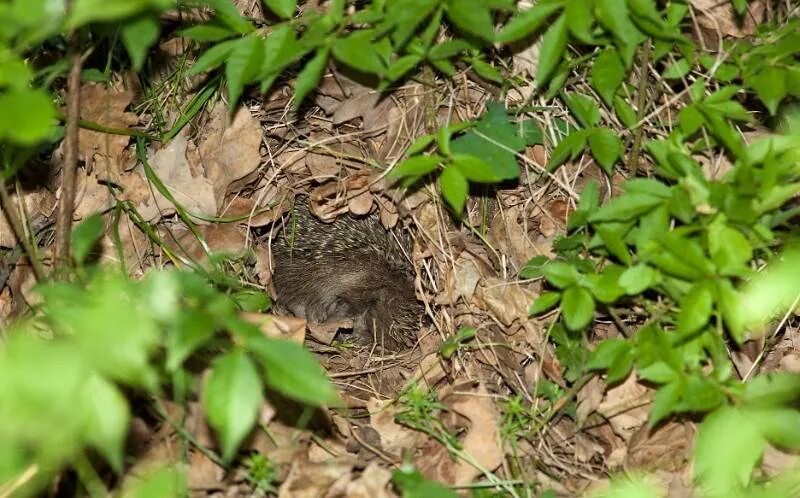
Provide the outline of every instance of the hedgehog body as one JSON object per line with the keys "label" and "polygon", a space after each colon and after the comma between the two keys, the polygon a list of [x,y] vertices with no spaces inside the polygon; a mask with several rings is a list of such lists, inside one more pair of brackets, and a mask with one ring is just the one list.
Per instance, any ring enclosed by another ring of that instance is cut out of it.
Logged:
{"label": "hedgehog body", "polygon": [[422,316],[422,307],[414,293],[413,268],[409,261],[410,250],[408,238],[397,231],[386,231],[375,215],[359,218],[349,215],[341,216],[331,223],[324,223],[310,213],[305,200],[298,199],[291,215],[273,242],[274,267],[273,282],[278,305],[293,314],[315,322],[352,318],[354,335],[362,342],[375,343],[387,350],[396,350],[413,345],[416,340],[416,331]]}

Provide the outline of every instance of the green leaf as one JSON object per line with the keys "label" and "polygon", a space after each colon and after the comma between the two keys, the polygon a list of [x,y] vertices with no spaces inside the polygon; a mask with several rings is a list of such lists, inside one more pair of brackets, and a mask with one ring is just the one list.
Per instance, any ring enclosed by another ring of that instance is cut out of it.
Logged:
{"label": "green leaf", "polygon": [[452,490],[437,482],[425,479],[419,471],[413,468],[404,466],[399,469],[393,470],[392,475],[392,479],[394,483],[401,492],[401,498],[457,498],[458,495]]}
{"label": "green leaf", "polygon": [[676,380],[659,388],[656,394],[648,421],[648,427],[653,428],[662,420],[676,411],[676,406],[683,393],[685,385],[682,380]]}
{"label": "green leaf", "polygon": [[229,92],[229,104],[231,108],[235,107],[245,85],[254,81],[261,68],[262,61],[264,57],[264,45],[261,39],[257,36],[252,35],[242,38],[229,55],[226,62],[225,71]]}
{"label": "green leaf", "polygon": [[758,427],[743,414],[742,410],[734,407],[724,406],[706,417],[698,430],[694,450],[694,474],[705,488],[713,491],[718,496],[732,496],[750,481],[751,475],[764,450],[764,440]]}
{"label": "green leaf", "polygon": [[214,335],[216,324],[214,318],[204,310],[184,310],[174,317],[166,341],[166,348],[167,354],[166,367],[169,372],[175,372],[191,354],[210,340]]}
{"label": "green leaf", "polygon": [[387,29],[393,29],[391,37],[395,47],[399,49],[404,46],[409,38],[423,21],[428,18],[435,9],[439,6],[440,2],[427,0],[394,0],[390,2],[387,2],[385,20],[386,18]]}
{"label": "green leaf", "polygon": [[742,401],[745,405],[757,408],[763,408],[789,405],[800,399],[800,375],[795,373],[783,372],[776,372],[768,374],[759,375],[746,383]]}
{"label": "green leaf", "polygon": [[283,19],[291,19],[294,15],[297,5],[297,0],[264,0],[264,2],[270,10]]}
{"label": "green leaf", "polygon": [[544,35],[540,47],[540,57],[536,75],[537,87],[541,88],[548,83],[557,67],[560,63],[566,51],[567,39],[567,28],[565,15],[561,14],[558,18],[547,30]]}
{"label": "green leaf", "polygon": [[638,122],[638,118],[636,112],[630,104],[623,98],[619,96],[614,96],[614,110],[621,122],[628,128],[634,128]]}
{"label": "green leaf", "polygon": [[339,405],[339,398],[322,368],[311,353],[300,345],[287,340],[279,339],[268,339],[261,334],[248,338],[247,344],[261,363],[266,374],[266,383],[271,387],[291,398],[312,406]]}
{"label": "green leaf", "polygon": [[715,409],[726,401],[725,395],[721,387],[713,380],[695,375],[687,378],[683,392],[682,398],[675,408],[679,411],[700,413],[709,411]]}
{"label": "green leaf", "polygon": [[594,0],[571,0],[566,3],[564,14],[566,18],[569,30],[575,38],[586,44],[594,44],[595,42],[592,32],[594,22],[594,18],[592,14]]}
{"label": "green leaf", "polygon": [[595,128],[590,131],[588,135],[588,143],[593,156],[604,171],[609,175],[613,175],[613,166],[622,157],[623,146],[618,134],[607,128]]}
{"label": "green leaf", "polygon": [[519,273],[520,278],[527,279],[537,279],[543,275],[543,268],[549,261],[548,256],[540,255],[532,258],[524,264]]}
{"label": "green leaf", "polygon": [[593,297],[587,290],[579,286],[573,286],[566,289],[563,293],[561,301],[561,308],[566,326],[571,330],[581,330],[591,322],[594,316],[595,304]]}
{"label": "green leaf", "polygon": [[160,24],[157,17],[150,15],[143,15],[125,22],[122,26],[122,30],[121,35],[123,43],[131,59],[134,71],[139,71],[143,65],[150,48],[158,39],[160,32]]}
{"label": "green leaf", "polygon": [[748,264],[752,258],[753,254],[752,248],[746,237],[739,231],[726,225],[720,218],[716,218],[720,222],[714,222],[709,226],[708,241],[710,255],[720,274],[724,276],[738,276],[744,274],[748,271]]}
{"label": "green leaf", "polygon": [[567,104],[571,112],[584,128],[590,128],[598,124],[601,118],[599,107],[595,101],[584,95],[576,93],[568,93],[565,98]]}
{"label": "green leaf", "polygon": [[186,75],[190,76],[195,75],[212,69],[218,66],[228,58],[231,53],[240,43],[242,39],[235,39],[220,43],[211,47],[203,53],[191,67]]}
{"label": "green leaf", "polygon": [[599,54],[592,65],[590,75],[590,81],[592,86],[599,94],[608,107],[612,107],[614,100],[614,96],[624,80],[626,73],[625,69],[619,54],[615,49],[606,49]]}
{"label": "green leaf", "polygon": [[573,286],[580,280],[580,274],[576,268],[571,264],[560,261],[552,261],[543,267],[543,273],[546,279],[553,285],[559,288],[565,288]]}
{"label": "green leaf", "polygon": [[662,76],[667,79],[679,79],[684,77],[689,72],[691,68],[689,62],[684,58],[680,58],[667,66],[662,72]]}
{"label": "green leaf", "polygon": [[317,51],[315,55],[305,66],[298,76],[296,81],[295,90],[294,107],[298,109],[308,94],[316,87],[320,80],[328,60],[329,52],[328,48],[322,48]]}
{"label": "green leaf", "polygon": [[626,265],[631,264],[632,260],[628,247],[624,239],[631,227],[631,223],[600,223],[594,225],[597,234],[602,241],[609,253],[617,258],[621,262]]}
{"label": "green leaf", "polygon": [[466,154],[454,154],[452,157],[452,165],[458,169],[464,177],[473,182],[484,183],[495,183],[503,179],[498,177],[493,170],[492,166],[478,157]]}
{"label": "green leaf", "polygon": [[453,40],[448,40],[433,47],[428,51],[428,57],[431,59],[444,59],[452,57],[471,48],[471,45],[462,39],[455,39]]}
{"label": "green leaf", "polygon": [[80,397],[76,402],[76,407],[86,413],[86,440],[103,455],[116,472],[122,472],[123,465],[124,446],[128,430],[130,418],[130,410],[126,399],[114,385],[99,375],[92,374],[82,388]]}
{"label": "green leaf", "polygon": [[386,66],[377,49],[377,43],[374,39],[375,35],[375,30],[359,30],[346,37],[337,39],[333,46],[333,54],[337,59],[353,68],[366,73],[381,75],[385,72]]}
{"label": "green leaf", "polygon": [[460,217],[462,213],[467,199],[468,191],[468,184],[467,180],[457,168],[451,165],[447,165],[444,169],[439,177],[439,181],[442,195],[455,214]]}
{"label": "green leaf", "polygon": [[130,479],[131,486],[126,486],[122,494],[122,498],[173,498],[182,496],[186,496],[188,492],[185,473],[174,467],[162,467],[152,472],[146,472],[144,476],[134,479]]}
{"label": "green leaf", "polygon": [[787,83],[787,69],[781,68],[768,65],[753,76],[746,79],[746,83],[755,90],[756,94],[768,110],[771,116],[774,116],[780,103],[786,96],[788,92]]}
{"label": "green leaf", "polygon": [[582,151],[586,144],[587,138],[587,134],[586,130],[573,130],[565,137],[560,140],[553,151],[546,167],[548,171],[554,171],[569,158],[574,158]]}
{"label": "green leaf", "polygon": [[790,449],[796,449],[800,448],[800,412],[795,409],[789,408],[771,408],[767,409],[749,409],[745,412],[752,424],[758,427],[763,437],[772,444],[779,447]]}
{"label": "green leaf", "polygon": [[677,328],[680,333],[687,335],[695,333],[704,327],[708,322],[713,310],[714,296],[710,286],[702,281],[693,285],[689,291],[681,301]]}
{"label": "green leaf", "polygon": [[564,2],[561,0],[541,0],[531,7],[512,18],[496,36],[496,41],[506,43],[520,40],[537,31],[551,15],[563,8]]}
{"label": "green leaf", "polygon": [[[151,4],[151,0],[75,0],[72,4],[69,18],[67,22],[68,26],[74,28],[93,22],[102,22],[117,21],[142,12],[150,8]],[[166,2],[163,1],[159,2],[165,9],[173,2]]]}
{"label": "green leaf", "polygon": [[75,227],[71,235],[71,244],[72,254],[74,259],[78,265],[82,265],[88,255],[102,235],[104,230],[104,224],[102,216],[97,213],[88,217]]}
{"label": "green leaf", "polygon": [[[407,55],[397,59],[390,63],[384,74],[386,85],[399,79],[409,71],[417,66],[422,60],[422,55]],[[385,89],[385,87],[381,87],[379,89]]]}
{"label": "green leaf", "polygon": [[[625,47],[634,47],[646,39],[633,23],[625,0],[604,0],[595,4],[595,14],[599,22],[608,29],[621,44]],[[621,58],[627,60],[626,55]]]}
{"label": "green leaf", "polygon": [[469,341],[475,337],[477,330],[472,327],[463,327],[458,330],[456,334],[446,339],[439,348],[439,353],[443,359],[450,359],[462,344]]}
{"label": "green leaf", "polygon": [[232,294],[231,297],[238,307],[241,310],[249,312],[262,312],[269,308],[271,302],[268,294],[263,291],[250,288],[244,288]]}
{"label": "green leaf", "polygon": [[233,36],[238,33],[223,24],[211,21],[213,22],[195,25],[177,32],[177,34],[200,42],[217,42]]}
{"label": "green leaf", "polygon": [[436,170],[438,165],[445,159],[437,155],[430,155],[424,156],[423,155],[410,157],[398,165],[389,173],[388,178],[420,177],[428,174]]}
{"label": "green leaf", "polygon": [[561,299],[561,292],[545,292],[535,299],[528,311],[528,316],[535,316],[550,310],[558,304]]}
{"label": "green leaf", "polygon": [[449,0],[447,6],[447,17],[461,30],[465,32],[479,37],[487,41],[491,41],[494,35],[492,17],[489,6],[484,0]]}
{"label": "green leaf", "polygon": [[660,280],[660,275],[656,270],[645,264],[640,263],[625,270],[620,276],[619,283],[625,290],[628,295],[638,295],[657,284]]}
{"label": "green leaf", "polygon": [[[501,103],[493,102],[487,105],[487,110],[475,124],[473,128],[451,142],[450,148],[453,154],[460,154],[472,156],[479,158],[490,168],[491,174],[481,173],[494,178],[493,182],[518,178],[519,174],[519,166],[515,153],[524,150],[526,145],[525,141],[518,133],[518,129]],[[468,168],[476,165],[463,165]],[[465,171],[461,172],[466,175]]]}
{"label": "green leaf", "polygon": [[203,391],[203,405],[210,425],[219,434],[224,461],[230,461],[234,457],[239,446],[255,425],[262,396],[262,384],[256,368],[248,356],[242,351],[237,349],[220,357],[214,361],[211,373],[206,382]]}
{"label": "green leaf", "polygon": [[599,344],[591,354],[587,365],[587,369],[592,370],[598,370],[607,369],[616,361],[618,357],[629,354],[632,350],[632,344],[623,339],[605,339]]}
{"label": "green leaf", "polygon": [[243,34],[252,32],[255,28],[248,20],[243,18],[237,7],[232,2],[232,0],[202,0],[205,4],[214,9],[216,19],[229,27],[238,33]]}
{"label": "green leaf", "polygon": [[718,307],[730,334],[737,344],[742,344],[745,340],[745,318],[743,310],[743,299],[740,293],[735,290],[730,280],[726,279],[721,279],[717,281],[716,291],[717,290]]}
{"label": "green leaf", "polygon": [[625,192],[627,193],[614,198],[602,206],[599,210],[589,217],[589,221],[593,223],[613,221],[627,221],[635,218],[653,209],[659,205],[665,203],[663,199],[646,194]]}
{"label": "green leaf", "polygon": [[5,140],[24,146],[31,146],[43,141],[51,136],[54,130],[56,114],[52,100],[49,94],[42,89],[12,89],[0,94],[0,140]]}

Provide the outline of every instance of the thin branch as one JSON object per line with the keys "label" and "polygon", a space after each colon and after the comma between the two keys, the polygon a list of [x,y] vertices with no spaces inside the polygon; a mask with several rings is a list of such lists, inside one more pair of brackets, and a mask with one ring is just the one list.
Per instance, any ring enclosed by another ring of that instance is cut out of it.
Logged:
{"label": "thin branch", "polygon": [[55,268],[67,266],[70,261],[70,237],[75,196],[77,166],[78,160],[78,140],[80,109],[80,81],[82,61],[80,47],[80,40],[78,32],[73,31],[69,34],[68,49],[68,58],[70,62],[70,68],[67,84],[67,107],[65,133],[64,163],[62,168],[61,187],[61,194],[56,222],[55,257]]}
{"label": "thin branch", "polygon": [[[641,122],[645,115],[647,99],[646,100],[648,78],[647,76],[651,53],[651,42],[649,39],[644,43],[640,57],[640,65],[638,86],[637,93],[637,122]],[[638,174],[640,154],[644,127],[640,125],[636,130],[631,155],[631,171],[630,178],[635,178]]]}
{"label": "thin branch", "polygon": [[[17,215],[16,207],[11,199],[10,195],[4,180],[0,180],[0,204],[16,237],[21,244],[30,262],[36,280],[40,282],[44,279],[45,275],[43,267],[35,252],[33,245],[27,235],[21,220]],[[23,202],[19,198],[18,202]]]}

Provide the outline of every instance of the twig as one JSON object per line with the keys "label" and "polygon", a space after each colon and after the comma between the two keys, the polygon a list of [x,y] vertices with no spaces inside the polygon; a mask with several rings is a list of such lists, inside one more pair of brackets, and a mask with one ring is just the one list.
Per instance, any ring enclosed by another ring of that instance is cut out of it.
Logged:
{"label": "twig", "polygon": [[[645,114],[647,82],[648,82],[647,73],[647,69],[649,65],[651,50],[651,43],[649,39],[644,43],[640,57],[640,67],[637,94],[637,122],[641,122]],[[641,148],[642,138],[644,134],[644,127],[640,126],[636,129],[631,154],[631,172],[630,177],[634,178],[638,175],[639,160]]]}
{"label": "twig", "polygon": [[[55,269],[69,264],[70,259],[70,237],[74,204],[76,183],[76,175],[78,159],[78,138],[80,110],[80,80],[82,63],[79,33],[73,29],[69,34],[68,43],[68,58],[70,62],[70,68],[67,84],[67,107],[65,133],[64,163],[62,167],[61,188],[61,194],[56,222],[55,257]],[[71,10],[71,2],[67,1],[67,11]]]}
{"label": "twig", "polygon": [[36,253],[32,244],[27,236],[21,221],[17,215],[17,212],[12,201],[4,180],[0,180],[0,205],[8,220],[15,235],[21,244],[31,264],[35,278],[40,282],[44,279],[45,275],[43,267],[40,260],[36,257]]}

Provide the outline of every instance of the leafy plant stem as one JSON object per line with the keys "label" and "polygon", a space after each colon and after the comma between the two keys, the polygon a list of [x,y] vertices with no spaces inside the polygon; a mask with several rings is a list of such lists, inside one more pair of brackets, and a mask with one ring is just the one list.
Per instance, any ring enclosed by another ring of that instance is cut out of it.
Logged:
{"label": "leafy plant stem", "polygon": [[[62,166],[61,187],[61,194],[56,222],[55,257],[55,267],[65,266],[69,264],[70,236],[75,196],[77,163],[78,159],[78,138],[80,110],[80,91],[82,62],[79,32],[72,30],[68,36],[68,58],[70,65],[67,83],[67,110],[64,145],[64,162]],[[70,12],[72,2],[68,1],[65,9]]]}
{"label": "leafy plant stem", "polygon": [[21,221],[18,217],[16,209],[12,202],[6,185],[4,181],[0,181],[0,205],[7,218],[10,225],[28,257],[36,280],[41,282],[45,276],[43,267],[30,240],[27,236]]}
{"label": "leafy plant stem", "polygon": [[87,491],[89,496],[93,498],[105,498],[110,495],[91,463],[88,459],[85,454],[81,454],[74,463],[73,466],[81,482]]}
{"label": "leafy plant stem", "polygon": [[[647,72],[651,55],[651,42],[649,39],[643,44],[640,56],[640,65],[639,78],[637,92],[637,122],[641,123],[644,118],[647,105],[647,100],[646,96],[648,83]],[[630,177],[635,178],[638,173],[639,161],[644,130],[644,126],[638,126],[635,131],[630,161],[631,167]]]}
{"label": "leafy plant stem", "polygon": [[615,324],[621,333],[627,338],[631,338],[633,334],[621,318],[614,307],[610,306],[606,309],[612,318]]}

